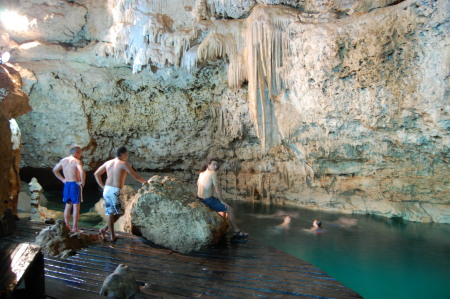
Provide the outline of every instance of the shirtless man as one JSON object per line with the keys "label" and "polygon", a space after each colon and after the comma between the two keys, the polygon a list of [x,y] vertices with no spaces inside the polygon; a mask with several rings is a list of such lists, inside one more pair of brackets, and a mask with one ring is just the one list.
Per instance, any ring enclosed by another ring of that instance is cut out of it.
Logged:
{"label": "shirtless man", "polygon": [[[78,223],[80,207],[80,202],[82,198],[82,188],[85,183],[85,174],[82,163],[80,159],[82,154],[82,148],[78,145],[73,145],[70,149],[70,156],[62,159],[53,169],[54,175],[64,184],[63,195],[63,202],[65,203],[64,220],[67,227],[74,232],[81,232],[78,228]],[[70,227],[70,215],[73,206],[73,228]],[[60,170],[63,170],[63,176],[61,175]]]}
{"label": "shirtless man", "polygon": [[[102,239],[105,240],[106,236],[105,235],[108,227],[111,235],[111,242],[117,241],[117,237],[114,232],[114,223],[122,216],[123,212],[119,198],[120,192],[124,185],[127,173],[143,184],[147,181],[134,171],[130,164],[125,161],[128,159],[128,153],[126,147],[119,147],[116,152],[116,158],[106,162],[95,171],[94,175],[97,182],[103,190],[103,196],[105,200],[105,213],[107,216],[107,224],[99,230]],[[106,172],[107,174],[107,178],[105,184],[103,183],[101,175]]]}
{"label": "shirtless man", "polygon": [[[210,158],[204,167],[202,167],[198,180],[197,184],[198,188],[197,198],[212,209],[218,212],[224,212],[228,213],[230,222],[232,226],[234,232],[233,237],[240,238],[245,238],[249,235],[241,231],[237,225],[235,221],[235,217],[233,209],[227,204],[222,201],[221,189],[220,189],[216,171],[219,165],[218,160],[214,158]],[[213,197],[214,190],[216,197]]]}

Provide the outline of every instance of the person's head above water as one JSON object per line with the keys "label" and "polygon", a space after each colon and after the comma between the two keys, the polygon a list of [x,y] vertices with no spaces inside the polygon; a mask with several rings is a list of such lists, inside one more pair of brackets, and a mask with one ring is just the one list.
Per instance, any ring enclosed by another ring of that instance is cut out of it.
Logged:
{"label": "person's head above water", "polygon": [[313,222],[313,227],[318,228],[322,227],[321,226],[321,221],[317,219],[316,218]]}
{"label": "person's head above water", "polygon": [[287,224],[291,223],[291,217],[288,215],[284,215],[283,220],[283,224]]}
{"label": "person's head above water", "polygon": [[202,172],[208,169],[209,170],[213,171],[218,169],[219,167],[219,162],[220,162],[218,158],[212,157],[214,158],[210,158],[205,162],[200,169],[200,172]]}
{"label": "person's head above water", "polygon": [[116,157],[120,159],[121,160],[126,160],[128,157],[128,152],[126,148],[127,147],[121,146],[116,149]]}

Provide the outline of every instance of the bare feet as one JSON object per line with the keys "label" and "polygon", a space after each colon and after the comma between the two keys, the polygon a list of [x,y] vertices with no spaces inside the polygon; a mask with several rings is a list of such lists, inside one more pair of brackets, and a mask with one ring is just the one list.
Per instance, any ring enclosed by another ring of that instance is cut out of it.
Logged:
{"label": "bare feet", "polygon": [[82,233],[83,231],[77,228],[75,228],[71,230],[71,232],[76,233]]}
{"label": "bare feet", "polygon": [[103,241],[106,241],[106,231],[104,229],[100,229],[99,231],[100,237]]}

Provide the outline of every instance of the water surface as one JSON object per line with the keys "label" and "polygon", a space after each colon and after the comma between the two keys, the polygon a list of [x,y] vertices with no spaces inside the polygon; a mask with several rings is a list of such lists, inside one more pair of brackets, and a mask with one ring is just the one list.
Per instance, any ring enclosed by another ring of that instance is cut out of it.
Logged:
{"label": "water surface", "polygon": [[[293,207],[278,207],[247,203],[232,202],[241,227],[258,240],[304,260],[318,267],[345,285],[367,298],[450,298],[450,225],[417,223],[368,215],[349,215],[314,211]],[[320,218],[324,232],[316,234],[309,231],[315,218]],[[287,230],[278,226],[283,220],[282,214],[291,214],[292,220]]]}

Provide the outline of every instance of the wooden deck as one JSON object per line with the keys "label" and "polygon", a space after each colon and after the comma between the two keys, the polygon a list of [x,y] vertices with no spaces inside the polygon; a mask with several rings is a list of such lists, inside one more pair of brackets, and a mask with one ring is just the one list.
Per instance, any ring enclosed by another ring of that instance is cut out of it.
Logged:
{"label": "wooden deck", "polygon": [[[342,285],[319,269],[305,262],[272,247],[264,245],[250,237],[247,242],[234,244],[227,241],[219,247],[188,255],[184,255],[162,248],[134,235],[119,233],[119,240],[113,244],[109,242],[99,242],[81,250],[74,256],[67,259],[45,257],[45,271],[46,295],[53,298],[97,298],[104,279],[115,270],[118,264],[125,264],[129,266],[141,287],[141,291],[134,298],[178,298],[185,297],[196,298],[200,297],[205,298],[219,297],[226,298],[247,298],[251,297],[272,298],[362,298],[358,294]],[[1,242],[33,242],[36,235],[46,225],[29,221],[21,220],[15,235],[2,238]],[[84,228],[85,233],[96,234],[96,230]]]}

